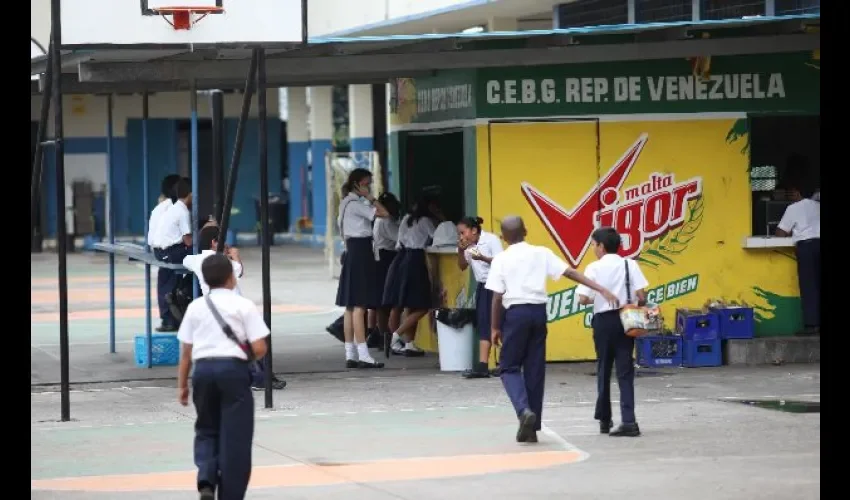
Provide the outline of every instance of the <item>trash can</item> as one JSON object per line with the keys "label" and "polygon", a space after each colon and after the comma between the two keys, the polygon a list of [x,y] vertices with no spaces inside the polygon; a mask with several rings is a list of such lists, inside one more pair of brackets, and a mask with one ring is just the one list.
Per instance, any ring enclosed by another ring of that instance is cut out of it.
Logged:
{"label": "trash can", "polygon": [[443,308],[436,311],[437,330],[440,370],[448,372],[462,371],[472,369],[474,352],[473,348],[475,331],[474,321],[477,312],[473,309],[453,309]]}

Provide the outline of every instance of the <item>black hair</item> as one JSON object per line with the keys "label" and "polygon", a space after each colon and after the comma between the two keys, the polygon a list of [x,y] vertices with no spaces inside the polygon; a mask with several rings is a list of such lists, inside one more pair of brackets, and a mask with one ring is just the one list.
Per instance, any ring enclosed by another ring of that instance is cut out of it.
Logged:
{"label": "black hair", "polygon": [[408,218],[407,223],[408,227],[412,227],[421,217],[428,217],[436,222],[436,218],[431,211],[431,205],[439,203],[437,197],[431,193],[424,193],[417,202]]}
{"label": "black hair", "polygon": [[401,211],[401,205],[399,201],[394,194],[388,192],[384,192],[379,196],[378,201],[387,211],[393,219],[398,219],[400,215]]}
{"label": "black hair", "polygon": [[606,253],[611,254],[618,252],[622,241],[621,237],[613,227],[601,227],[593,232],[591,236],[592,240],[602,245]]}
{"label": "black hair", "polygon": [[342,197],[344,197],[351,193],[354,189],[363,179],[368,177],[372,177],[372,173],[368,170],[363,168],[356,168],[350,172],[347,181],[343,184],[342,189]]}
{"label": "black hair", "polygon": [[233,268],[230,260],[225,256],[221,254],[215,254],[207,257],[202,261],[201,269],[204,280],[211,289],[223,287],[226,283],[233,273]]}
{"label": "black hair", "polygon": [[481,225],[483,224],[484,220],[483,218],[475,216],[466,216],[459,220],[457,225],[463,225],[468,227],[468,228],[477,230],[480,235],[482,229]]}
{"label": "black hair", "polygon": [[171,174],[165,177],[164,177],[161,183],[161,194],[166,197],[171,198],[173,190],[176,183],[180,180],[180,176],[176,174]]}
{"label": "black hair", "polygon": [[206,250],[210,249],[215,250],[212,246],[212,242],[215,240],[218,240],[220,232],[219,227],[214,225],[209,225],[201,229],[199,233],[199,248],[202,250]]}
{"label": "black hair", "polygon": [[173,196],[177,199],[183,199],[187,197],[191,194],[191,184],[187,178],[180,178],[176,183],[173,190]]}

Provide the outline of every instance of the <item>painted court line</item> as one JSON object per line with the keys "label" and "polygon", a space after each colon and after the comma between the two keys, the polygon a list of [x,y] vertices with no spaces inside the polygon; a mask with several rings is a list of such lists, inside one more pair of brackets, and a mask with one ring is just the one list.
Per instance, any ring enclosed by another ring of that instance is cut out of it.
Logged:
{"label": "painted court line", "polygon": [[[329,309],[316,306],[288,304],[277,304],[272,306],[271,313],[314,314],[320,314],[329,313],[337,309]],[[109,309],[98,309],[96,310],[78,311],[68,312],[68,321],[93,320],[104,320],[109,319]],[[146,316],[146,308],[124,308],[122,309],[116,309],[116,319],[144,319]],[[43,312],[41,313],[31,313],[31,322],[36,323],[51,323],[60,321],[58,312]]]}

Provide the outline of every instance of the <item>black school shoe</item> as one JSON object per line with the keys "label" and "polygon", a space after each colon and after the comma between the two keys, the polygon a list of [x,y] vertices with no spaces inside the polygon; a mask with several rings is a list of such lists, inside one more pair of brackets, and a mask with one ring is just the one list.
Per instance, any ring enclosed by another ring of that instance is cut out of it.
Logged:
{"label": "black school shoe", "polygon": [[615,429],[609,432],[609,436],[614,437],[638,437],[641,433],[637,423],[624,423]]}
{"label": "black school shoe", "polygon": [[607,420],[609,421],[600,421],[599,425],[600,427],[600,433],[603,434],[609,434],[610,431],[613,426],[613,421],[611,420]]}
{"label": "black school shoe", "polygon": [[205,487],[199,490],[199,500],[215,500],[215,494],[213,489],[208,487]]}
{"label": "black school shoe", "polygon": [[368,330],[367,335],[367,347],[370,349],[379,349],[384,347],[384,340],[382,335],[377,328],[373,328]]}
{"label": "black school shoe", "polygon": [[379,362],[375,361],[371,362],[361,361],[357,361],[357,369],[380,369],[384,368],[384,363]]}
{"label": "black school shoe", "polygon": [[[275,378],[272,381],[272,390],[283,390],[287,385],[286,381]],[[265,385],[252,385],[252,390],[259,391],[265,391]]]}
{"label": "black school shoe", "polygon": [[479,362],[473,369],[467,370],[462,371],[462,377],[466,379],[472,379],[489,378],[491,374],[486,363]]}
{"label": "black school shoe", "polygon": [[519,425],[516,437],[516,441],[520,443],[533,442],[537,442],[535,427],[537,422],[537,415],[529,409],[525,409],[519,416]]}
{"label": "black school shoe", "polygon": [[349,359],[350,360],[346,360],[345,368],[349,369],[358,368],[358,361]]}

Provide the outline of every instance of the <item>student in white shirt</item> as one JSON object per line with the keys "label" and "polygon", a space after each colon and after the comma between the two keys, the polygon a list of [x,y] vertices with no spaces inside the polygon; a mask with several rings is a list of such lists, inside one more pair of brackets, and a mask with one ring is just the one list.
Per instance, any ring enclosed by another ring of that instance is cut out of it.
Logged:
{"label": "student in white shirt", "polygon": [[[161,249],[157,256],[158,260],[168,263],[181,263],[186,256],[192,252],[192,233],[190,208],[192,201],[191,185],[187,179],[181,178],[176,182],[174,190],[177,200],[163,214],[157,224],[158,228],[155,240]],[[161,268],[158,271],[158,284],[162,281],[162,296],[157,300],[166,301],[165,296],[173,291],[178,283],[178,274],[169,269]],[[178,326],[177,320],[170,311],[167,311],[162,326],[158,331],[176,331]]]}
{"label": "student in white shirt", "polygon": [[430,244],[437,224],[444,220],[436,196],[425,193],[417,203],[412,213],[405,216],[400,223],[399,246],[404,250],[395,258],[399,261],[393,267],[385,283],[383,303],[392,307],[389,322],[393,332],[390,344],[391,351],[395,354],[410,357],[421,357],[425,353],[414,344],[416,330],[419,320],[428,313],[433,306],[431,281],[424,249]]}
{"label": "student in white shirt", "polygon": [[[634,338],[626,335],[620,317],[620,307],[613,307],[608,300],[595,294],[593,290],[585,286],[579,286],[576,291],[581,305],[593,304],[592,328],[597,360],[597,375],[598,393],[594,418],[600,422],[600,432],[612,436],[636,437],[641,433],[635,417],[634,376],[634,362],[632,356],[634,348]],[[620,305],[626,305],[628,296],[640,304],[645,303],[648,283],[638,264],[633,259],[624,259],[617,254],[621,245],[621,236],[612,227],[603,227],[594,231],[591,236],[592,248],[598,260],[588,265],[585,275],[614,293]],[[615,366],[620,395],[621,424],[617,429],[613,429],[610,393],[611,371]]]}
{"label": "student in white shirt", "polygon": [[819,335],[820,315],[820,275],[821,271],[820,254],[820,202],[812,199],[813,192],[800,187],[804,184],[802,181],[793,183],[790,193],[793,203],[787,207],[777,227],[776,235],[780,237],[791,237],[795,245],[800,294],[803,316],[804,330],[797,335]]}
{"label": "student in white shirt", "polygon": [[375,361],[369,353],[366,337],[366,310],[380,307],[380,285],[375,281],[376,265],[373,246],[372,223],[376,217],[388,217],[386,209],[370,193],[372,178],[370,170],[357,168],[350,173],[347,181],[343,186],[339,214],[338,223],[345,247],[335,305],[345,308],[344,319],[344,339],[346,362],[347,368],[383,368],[383,364]]}
{"label": "student in white shirt", "polygon": [[[164,260],[164,248],[159,241],[160,233],[160,226],[164,213],[173,205],[174,187],[180,179],[179,175],[173,174],[165,177],[161,183],[161,192],[158,203],[151,212],[148,224],[147,243],[157,260]],[[169,326],[167,320],[170,314],[168,305],[165,299],[166,294],[172,290],[166,287],[173,271],[166,269],[160,269],[157,274],[157,300],[161,324],[157,330],[162,331]]]}
{"label": "student in white shirt", "polygon": [[[204,279],[201,270],[202,262],[208,257],[217,253],[216,250],[220,233],[219,228],[216,224],[209,223],[203,227],[199,233],[199,247],[202,253],[195,255],[188,255],[183,259],[182,264],[198,278],[201,293],[205,295],[209,292],[209,288]],[[234,292],[241,295],[238,282],[242,277],[243,273],[243,265],[237,249],[228,246],[225,250],[225,254],[231,261],[235,275],[237,279],[237,283]]]}
{"label": "student in white shirt", "polygon": [[[254,421],[254,403],[250,385],[248,350],[259,360],[267,353],[267,337],[271,333],[253,302],[233,292],[236,282],[231,261],[223,255],[212,255],[202,262],[202,275],[212,291],[202,299],[193,301],[188,308],[177,335],[181,343],[181,355],[178,370],[178,401],[186,407],[189,396],[188,379],[193,363],[192,398],[197,414],[195,425],[194,461],[198,468],[197,486],[201,500],[214,500],[217,488],[219,499],[243,499],[251,476]],[[213,312],[213,307],[229,328],[232,338],[225,331]]]}
{"label": "student in white shirt", "polygon": [[488,368],[491,346],[491,327],[490,323],[492,308],[493,293],[485,287],[491,264],[493,258],[504,250],[500,240],[495,234],[484,231],[481,226],[484,220],[479,217],[465,217],[458,222],[457,227],[459,235],[458,258],[458,265],[462,272],[470,267],[477,283],[476,298],[477,327],[479,335],[479,361],[473,369],[464,371],[462,375],[465,378],[487,378],[491,375]]}
{"label": "student in white shirt", "polygon": [[526,231],[522,219],[517,216],[507,216],[501,223],[502,238],[510,246],[492,260],[485,288],[494,292],[491,321],[491,343],[502,346],[500,357],[500,372],[502,382],[519,419],[519,427],[516,437],[517,442],[537,443],[537,433],[541,428],[545,380],[547,321],[546,303],[548,298],[546,280],[566,277],[601,293],[607,300],[616,303],[616,297],[596,283],[570,267],[546,247],[531,245],[525,242]]}
{"label": "student in white shirt", "polygon": [[[382,298],[387,276],[391,265],[397,254],[400,212],[400,202],[392,193],[386,192],[381,194],[378,200],[388,212],[388,217],[376,218],[373,224],[373,244],[376,261],[376,278]],[[368,322],[370,327],[367,342],[370,348],[379,346],[388,341],[388,337],[390,333],[389,324],[390,308],[379,303],[380,307],[369,311]]]}

